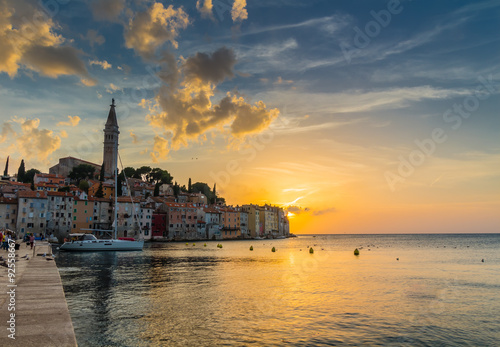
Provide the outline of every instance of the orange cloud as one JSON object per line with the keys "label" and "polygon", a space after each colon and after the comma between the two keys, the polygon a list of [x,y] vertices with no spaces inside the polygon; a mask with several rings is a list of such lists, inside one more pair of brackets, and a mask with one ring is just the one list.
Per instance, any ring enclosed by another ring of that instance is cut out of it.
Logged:
{"label": "orange cloud", "polygon": [[71,126],[73,127],[78,125],[81,119],[79,116],[72,116],[68,115],[69,121],[67,122],[61,122],[57,123],[57,126]]}
{"label": "orange cloud", "polygon": [[211,103],[217,85],[225,80],[234,76],[233,68],[236,62],[236,58],[233,51],[224,47],[210,54],[200,53],[186,59],[179,65],[171,54],[164,54],[164,65],[158,76],[165,82],[161,87],[155,100],[155,104],[145,101],[141,102],[142,107],[149,107],[150,113],[147,118],[151,125],[171,133],[172,137],[170,145],[173,149],[188,145],[188,140],[195,140],[206,132],[216,128],[221,129],[225,126],[229,126],[231,135],[238,137],[259,132],[268,127],[280,112],[276,109],[269,110],[261,100],[253,105],[246,102],[243,97],[229,93],[216,104]]}
{"label": "orange cloud", "polygon": [[233,22],[240,22],[248,18],[248,13],[246,9],[246,4],[247,6],[246,0],[235,0],[233,4],[231,14]]}
{"label": "orange cloud", "polygon": [[96,82],[89,75],[80,57],[81,52],[70,46],[62,46],[66,39],[54,32],[58,27],[51,18],[37,8],[32,2],[24,0],[2,0],[0,4],[0,72],[5,72],[12,78],[16,76],[20,67],[24,66],[45,76],[56,78],[61,75],[76,75],[85,80],[90,84]]}
{"label": "orange cloud", "polygon": [[172,5],[165,9],[162,3],[154,3],[149,9],[144,12],[139,12],[130,21],[125,33],[125,43],[127,48],[134,49],[137,53],[146,58],[152,58],[157,48],[169,40],[176,49],[178,45],[175,39],[177,37],[179,30],[184,29],[189,25],[189,18],[182,8],[175,9]]}
{"label": "orange cloud", "polygon": [[[203,17],[213,18],[213,11],[212,13],[213,5],[212,0],[197,0],[196,7]],[[203,1],[203,5],[202,3]]]}

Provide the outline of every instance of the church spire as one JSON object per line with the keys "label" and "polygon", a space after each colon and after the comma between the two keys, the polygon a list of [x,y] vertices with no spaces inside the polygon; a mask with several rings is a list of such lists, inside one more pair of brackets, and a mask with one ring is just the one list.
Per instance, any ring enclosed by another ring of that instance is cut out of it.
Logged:
{"label": "church spire", "polygon": [[120,134],[115,109],[116,105],[114,99],[112,99],[112,104],[110,105],[110,109],[104,130],[104,146],[103,155],[104,177],[113,177],[114,173],[117,168],[117,157],[119,134]]}
{"label": "church spire", "polygon": [[113,97],[112,99],[112,103],[110,106],[110,110],[108,116],[107,123],[106,121],[106,126],[114,126],[118,127],[117,119],[115,109],[115,101]]}

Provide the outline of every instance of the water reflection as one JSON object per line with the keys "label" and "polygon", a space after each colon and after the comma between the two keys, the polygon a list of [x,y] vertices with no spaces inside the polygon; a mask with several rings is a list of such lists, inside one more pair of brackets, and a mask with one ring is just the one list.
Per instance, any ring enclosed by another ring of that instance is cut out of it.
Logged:
{"label": "water reflection", "polygon": [[[215,247],[216,243],[207,243],[207,247],[178,244],[151,244],[142,252],[79,254],[60,254],[57,260],[80,346],[147,346],[151,345],[210,346],[225,344],[292,345],[366,345],[493,344],[497,323],[495,316],[500,306],[496,299],[500,288],[498,251],[500,240],[499,236],[478,237],[400,236],[332,236],[306,237],[295,240],[253,241],[254,251],[249,251],[250,242],[227,242],[222,250]],[[354,256],[352,250],[357,247],[364,247],[359,257]],[[307,246],[315,246],[315,255],[308,254]],[[473,325],[470,317],[481,321],[481,325]],[[477,258],[488,258],[488,263],[480,263]],[[271,247],[276,247],[277,253],[271,253]]]}

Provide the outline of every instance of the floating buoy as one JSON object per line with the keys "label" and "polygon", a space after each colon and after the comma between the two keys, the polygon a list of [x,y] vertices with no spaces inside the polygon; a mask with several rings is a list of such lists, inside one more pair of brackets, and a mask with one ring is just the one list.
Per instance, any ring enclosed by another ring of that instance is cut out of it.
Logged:
{"label": "floating buoy", "polygon": [[309,253],[312,254],[314,253],[314,251],[312,247],[309,249]]}
{"label": "floating buoy", "polygon": [[186,243],[186,246],[190,245],[188,244],[190,243]]}
{"label": "floating buoy", "polygon": [[207,244],[205,242],[204,247],[207,247]]}
{"label": "floating buoy", "polygon": [[193,243],[193,246],[195,246],[195,243]]}
{"label": "floating buoy", "polygon": [[359,250],[356,248],[354,251],[354,255],[358,256],[359,254]]}
{"label": "floating buoy", "polygon": [[396,258],[397,261],[399,261],[399,258]]}
{"label": "floating buoy", "polygon": [[250,246],[249,250],[252,251],[253,251],[253,246]]}
{"label": "floating buoy", "polygon": [[483,264],[484,263],[484,259],[482,259]]}
{"label": "floating buoy", "polygon": [[273,247],[271,251],[274,252],[276,251],[275,247]]}

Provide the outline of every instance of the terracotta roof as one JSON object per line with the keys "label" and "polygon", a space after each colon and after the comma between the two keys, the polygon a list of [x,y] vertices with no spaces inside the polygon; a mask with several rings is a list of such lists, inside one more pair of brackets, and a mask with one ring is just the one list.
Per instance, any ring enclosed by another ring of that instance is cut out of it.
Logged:
{"label": "terracotta roof", "polygon": [[47,197],[46,192],[44,191],[19,191],[18,193],[18,197],[21,198],[35,198],[46,199]]}
{"label": "terracotta roof", "polygon": [[17,204],[17,199],[14,198],[0,197],[0,203],[3,204]]}
{"label": "terracotta roof", "polygon": [[59,159],[60,162],[63,159],[72,159],[77,160],[84,163],[91,164],[91,165],[101,167],[101,165],[97,164],[84,160],[70,156],[62,158]]}
{"label": "terracotta roof", "polygon": [[50,196],[58,196],[69,197],[73,197],[73,194],[72,194],[68,192],[47,192],[47,195]]}

